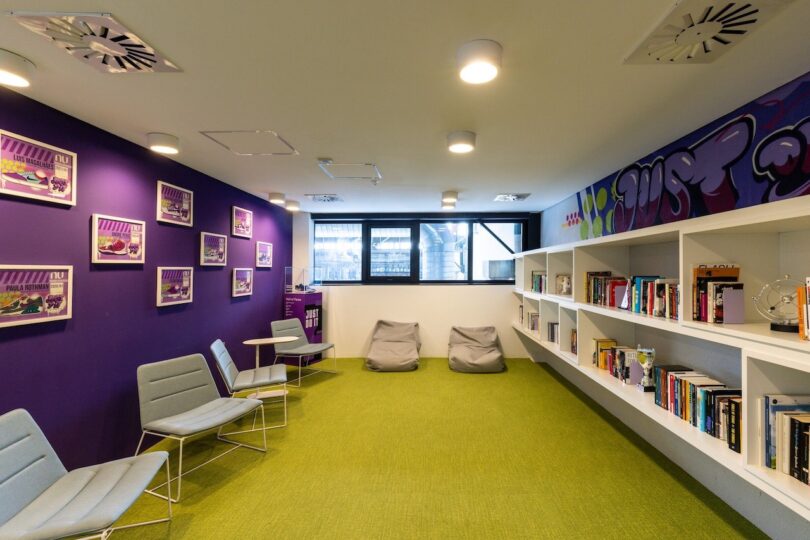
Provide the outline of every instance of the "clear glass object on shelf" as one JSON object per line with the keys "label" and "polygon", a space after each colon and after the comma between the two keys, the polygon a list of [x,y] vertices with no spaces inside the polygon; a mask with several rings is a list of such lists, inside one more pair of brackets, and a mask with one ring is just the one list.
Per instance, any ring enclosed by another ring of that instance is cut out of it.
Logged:
{"label": "clear glass object on shelf", "polygon": [[321,282],[317,276],[320,276],[319,268],[313,267],[309,267],[305,268],[285,266],[285,292],[313,292],[315,286],[319,286]]}

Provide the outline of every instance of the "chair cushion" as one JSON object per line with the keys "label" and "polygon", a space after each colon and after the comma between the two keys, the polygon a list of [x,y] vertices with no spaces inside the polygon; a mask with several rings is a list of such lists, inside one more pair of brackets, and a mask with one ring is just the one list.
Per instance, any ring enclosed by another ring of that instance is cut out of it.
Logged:
{"label": "chair cushion", "polygon": [[235,398],[219,398],[185,412],[153,421],[143,426],[147,430],[179,436],[185,436],[197,433],[221,426],[237,419],[243,415],[262,405],[261,401],[253,399]]}
{"label": "chair cushion", "polygon": [[330,343],[314,343],[300,346],[282,351],[276,350],[277,354],[280,356],[306,356],[319,354],[328,350],[334,346]]}
{"label": "chair cushion", "polygon": [[285,364],[277,364],[275,365],[267,366],[256,369],[251,369],[239,372],[234,382],[233,389],[235,391],[245,390],[283,383],[287,381],[287,373]]}
{"label": "chair cushion", "polygon": [[26,539],[30,540],[55,538],[102,530],[112,525],[136,500],[148,485],[168,458],[168,452],[159,451],[74,470],[59,479],[13,518],[0,527],[0,538]]}

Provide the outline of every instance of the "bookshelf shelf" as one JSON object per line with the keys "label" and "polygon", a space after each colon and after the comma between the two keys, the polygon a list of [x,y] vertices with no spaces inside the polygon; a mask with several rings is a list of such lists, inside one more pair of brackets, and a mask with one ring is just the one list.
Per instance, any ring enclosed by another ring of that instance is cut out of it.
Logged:
{"label": "bookshelf shelf", "polygon": [[[518,323],[514,328],[581,376],[597,385],[688,444],[698,455],[705,457],[810,522],[810,487],[786,474],[765,467],[761,463],[757,398],[774,393],[810,395],[810,341],[800,339],[799,335],[770,331],[769,323],[757,314],[752,299],[766,283],[789,274],[801,281],[810,274],[810,206],[804,197],[593,239],[516,254],[516,266],[523,266],[523,306],[539,313],[539,332],[533,332]],[[733,452],[725,441],[712,437],[654,403],[653,394],[641,392],[592,365],[593,339],[614,338],[620,344],[654,346],[663,363],[682,363],[726,383],[731,388],[742,388],[742,453]],[[618,276],[653,275],[678,279],[681,285],[678,321],[587,302],[586,272],[609,271]],[[744,283],[744,323],[723,325],[692,320],[692,269],[698,264],[730,264],[740,266],[740,282]],[[548,274],[548,292],[531,293],[531,270],[542,270]],[[571,275],[572,295],[555,295],[557,274]],[[559,322],[558,343],[548,341],[548,322]],[[576,353],[572,352],[572,330],[576,331]],[[717,480],[704,476],[708,485]]]}

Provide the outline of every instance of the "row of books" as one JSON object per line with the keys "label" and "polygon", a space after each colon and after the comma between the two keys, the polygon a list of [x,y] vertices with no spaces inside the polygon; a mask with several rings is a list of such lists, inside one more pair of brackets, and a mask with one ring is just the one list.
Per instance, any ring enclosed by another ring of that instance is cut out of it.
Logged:
{"label": "row of books", "polygon": [[586,301],[590,303],[610,307],[625,309],[633,312],[678,320],[678,307],[680,300],[680,287],[678,279],[656,276],[636,275],[629,278],[622,276],[615,276],[609,271],[594,271],[585,273]]}
{"label": "row of books", "polygon": [[768,394],[758,400],[757,408],[761,426],[759,433],[764,466],[789,475],[806,484],[810,483],[810,475],[808,471],[810,456],[810,395],[794,395]]}
{"label": "row of books", "polygon": [[810,277],[805,277],[805,284],[797,288],[797,301],[800,337],[805,340],[810,339]]}
{"label": "row of books", "polygon": [[548,341],[555,343],[559,343],[559,322],[547,322]]}
{"label": "row of books", "polygon": [[641,347],[635,348],[623,346],[619,346],[616,340],[609,338],[595,338],[594,343],[593,365],[599,369],[603,369],[623,383],[633,385],[641,391],[652,391],[651,376],[651,367],[654,363],[655,355],[655,350]]}
{"label": "row of books", "polygon": [[570,349],[573,354],[577,354],[578,349],[577,346],[577,331],[574,327],[572,330],[571,328],[570,345]]}
{"label": "row of books", "polygon": [[692,320],[714,323],[744,323],[744,302],[743,283],[739,283],[740,269],[736,264],[701,264],[694,267],[692,273]]}
{"label": "row of books", "polygon": [[528,329],[535,332],[539,332],[539,324],[540,320],[539,313],[535,312],[530,312],[528,319]]}
{"label": "row of books", "polygon": [[548,289],[547,288],[547,273],[544,271],[532,271],[531,276],[531,291],[537,293],[546,293]]}
{"label": "row of books", "polygon": [[702,373],[682,365],[658,365],[653,368],[653,376],[655,389],[654,400],[657,405],[667,410],[702,431],[727,442],[729,448],[739,453],[742,445],[742,391],[738,388],[729,388],[722,383]]}

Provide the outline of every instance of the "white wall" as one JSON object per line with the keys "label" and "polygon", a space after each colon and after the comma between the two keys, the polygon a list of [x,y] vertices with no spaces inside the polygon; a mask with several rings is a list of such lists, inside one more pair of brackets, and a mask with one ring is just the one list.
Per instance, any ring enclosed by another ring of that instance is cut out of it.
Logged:
{"label": "white wall", "polygon": [[420,357],[446,357],[450,326],[475,326],[492,325],[497,328],[505,357],[529,357],[511,324],[517,317],[517,304],[510,285],[343,285],[323,287],[325,300],[325,340],[334,343],[339,357],[363,357],[367,353],[371,333],[376,320],[383,319],[419,323],[422,346]]}

